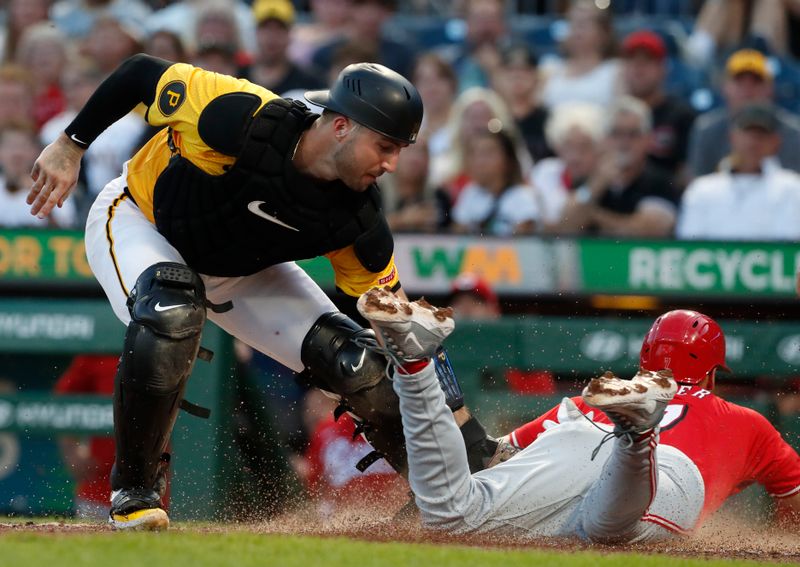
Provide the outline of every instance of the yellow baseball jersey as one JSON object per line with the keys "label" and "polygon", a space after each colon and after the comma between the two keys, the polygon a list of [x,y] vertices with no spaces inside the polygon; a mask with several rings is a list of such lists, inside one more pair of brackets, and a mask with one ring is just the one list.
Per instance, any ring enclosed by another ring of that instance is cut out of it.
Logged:
{"label": "yellow baseball jersey", "polygon": [[[150,125],[165,127],[142,147],[128,163],[127,178],[128,189],[140,209],[151,222],[155,222],[153,211],[153,192],[158,177],[167,166],[173,153],[170,147],[203,171],[211,175],[221,175],[236,159],[212,149],[203,141],[198,131],[198,122],[202,112],[214,99],[228,93],[243,92],[258,96],[263,102],[255,111],[278,96],[269,90],[245,80],[210,72],[187,64],[177,63],[169,67],[159,79],[153,103],[146,109],[145,118]],[[336,286],[349,295],[357,296],[375,286],[395,286],[399,281],[393,255],[387,266],[379,272],[372,272],[363,267],[351,245],[326,255],[335,271]]]}
{"label": "yellow baseball jersey", "polygon": [[[218,152],[208,147],[198,133],[198,120],[203,109],[218,96],[234,92],[244,92],[253,94],[261,98],[263,104],[278,97],[271,91],[245,80],[206,71],[187,64],[179,63],[169,67],[159,80],[154,101],[146,110],[145,118],[150,125],[171,128],[172,143],[180,154],[209,175],[219,175],[224,172],[223,167],[234,162],[235,158]],[[169,130],[165,128],[150,140],[129,162],[127,180],[129,189],[138,206],[153,223],[153,191],[157,178],[166,166],[172,154],[168,142]]]}

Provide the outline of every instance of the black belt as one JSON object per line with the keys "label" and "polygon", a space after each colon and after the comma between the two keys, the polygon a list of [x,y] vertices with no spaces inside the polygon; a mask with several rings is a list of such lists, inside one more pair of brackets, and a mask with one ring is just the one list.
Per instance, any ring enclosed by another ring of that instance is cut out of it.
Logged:
{"label": "black belt", "polygon": [[138,205],[135,199],[127,186],[123,188],[123,192],[133,203],[135,205],[138,207]]}

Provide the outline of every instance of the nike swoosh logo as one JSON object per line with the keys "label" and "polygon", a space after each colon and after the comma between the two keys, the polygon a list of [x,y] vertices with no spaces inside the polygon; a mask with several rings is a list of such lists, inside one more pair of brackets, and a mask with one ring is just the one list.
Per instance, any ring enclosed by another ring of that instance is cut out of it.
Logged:
{"label": "nike swoosh logo", "polygon": [[264,201],[253,201],[248,204],[248,210],[252,213],[271,222],[286,228],[294,231],[299,232],[299,229],[285,223],[273,216],[268,214],[261,210],[260,205],[264,204]]}
{"label": "nike swoosh logo", "polygon": [[154,308],[156,312],[161,312],[173,309],[179,307],[185,306],[185,304],[180,304],[164,306],[161,305],[158,301],[154,307]]}
{"label": "nike swoosh logo", "polygon": [[82,145],[88,145],[87,143],[79,139],[74,135],[76,134],[72,134],[71,136],[70,134],[70,139],[71,139],[75,142]]}
{"label": "nike swoosh logo", "polygon": [[419,341],[413,333],[409,333],[406,337],[404,343],[404,344],[408,344],[409,342],[413,342],[414,345],[421,351],[423,350],[422,346]]}
{"label": "nike swoosh logo", "polygon": [[358,365],[354,365],[350,364],[353,372],[358,372],[363,366],[365,359],[366,349],[362,350],[362,354],[359,362]]}

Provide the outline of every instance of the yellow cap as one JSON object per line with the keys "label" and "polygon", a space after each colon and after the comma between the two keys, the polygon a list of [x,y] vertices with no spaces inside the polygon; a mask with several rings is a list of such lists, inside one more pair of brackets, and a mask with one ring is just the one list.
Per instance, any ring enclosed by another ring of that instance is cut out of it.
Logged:
{"label": "yellow cap", "polygon": [[750,73],[759,77],[763,80],[772,80],[772,74],[769,68],[766,56],[762,53],[753,49],[742,49],[732,54],[729,58],[726,65],[726,71],[729,76],[734,76],[745,73]]}
{"label": "yellow cap", "polygon": [[253,16],[257,26],[269,19],[273,19],[278,21],[289,27],[294,23],[295,15],[295,10],[290,0],[256,0],[253,5]]}

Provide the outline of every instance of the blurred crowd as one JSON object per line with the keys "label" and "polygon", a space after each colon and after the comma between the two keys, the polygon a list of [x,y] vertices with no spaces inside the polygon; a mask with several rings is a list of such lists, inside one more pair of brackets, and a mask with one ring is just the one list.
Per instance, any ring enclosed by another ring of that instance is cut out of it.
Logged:
{"label": "blurred crowd", "polygon": [[615,0],[463,0],[451,2],[428,0],[4,0],[0,33],[0,227],[47,225],[82,229],[88,205],[105,184],[120,173],[123,162],[156,132],[143,121],[143,108],[112,125],[84,156],[79,187],[50,220],[32,218],[25,203],[31,166],[41,148],[59,135],[103,79],[130,55],[141,52],[248,79],[281,95],[302,100],[303,90],[325,87],[348,63],[377,61],[407,76],[419,87],[426,109],[419,142],[402,153],[396,172],[381,179],[385,210],[393,231],[508,236],[528,234],[738,240],[794,240],[800,233],[800,154],[792,151],[800,140],[800,66],[795,58],[800,52],[800,0]]}

